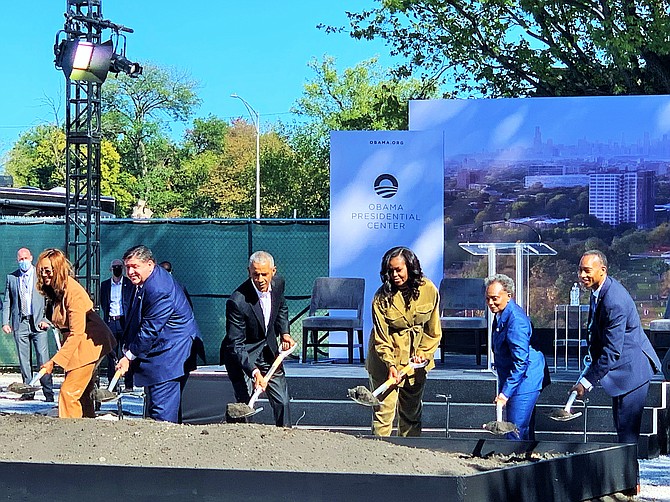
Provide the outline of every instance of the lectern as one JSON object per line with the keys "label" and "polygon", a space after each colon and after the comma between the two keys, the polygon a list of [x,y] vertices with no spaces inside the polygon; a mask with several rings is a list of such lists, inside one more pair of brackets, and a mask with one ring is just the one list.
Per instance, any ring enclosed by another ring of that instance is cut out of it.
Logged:
{"label": "lectern", "polygon": [[[529,262],[531,257],[539,256],[556,255],[556,251],[548,245],[540,242],[536,243],[473,243],[458,243],[460,247],[473,256],[488,257],[488,276],[496,274],[497,264],[497,256],[515,256],[515,288],[516,292],[515,300],[528,314],[530,290],[528,286],[530,269]],[[492,370],[492,315],[488,311],[487,370]]]}

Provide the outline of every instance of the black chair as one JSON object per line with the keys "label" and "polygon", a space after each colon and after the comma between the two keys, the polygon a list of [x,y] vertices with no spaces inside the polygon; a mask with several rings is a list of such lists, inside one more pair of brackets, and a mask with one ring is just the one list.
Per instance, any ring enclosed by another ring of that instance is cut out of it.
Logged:
{"label": "black chair", "polygon": [[440,298],[440,308],[442,335],[440,343],[441,355],[441,362],[444,363],[448,342],[452,341],[454,337],[448,335],[457,335],[457,342],[453,345],[472,347],[472,344],[463,343],[463,335],[469,333],[474,334],[474,345],[477,365],[481,365],[482,346],[486,346],[488,323],[486,316],[486,308],[484,279],[476,278],[443,278],[439,286]]}
{"label": "black chair", "polygon": [[[320,277],[315,280],[312,293],[308,317],[304,318],[302,322],[303,331],[302,340],[302,361],[306,363],[308,346],[313,348],[313,357],[316,363],[321,347],[348,347],[348,362],[352,365],[354,347],[358,347],[360,362],[364,362],[363,331],[363,310],[365,286],[365,280],[361,278],[340,278]],[[347,343],[329,343],[327,339],[330,332],[343,332],[347,333]],[[325,315],[317,315],[320,311],[347,310],[352,311],[352,315],[346,316],[330,316],[328,311]],[[354,344],[354,331],[358,336],[358,343]],[[323,335],[318,334],[325,331]]]}

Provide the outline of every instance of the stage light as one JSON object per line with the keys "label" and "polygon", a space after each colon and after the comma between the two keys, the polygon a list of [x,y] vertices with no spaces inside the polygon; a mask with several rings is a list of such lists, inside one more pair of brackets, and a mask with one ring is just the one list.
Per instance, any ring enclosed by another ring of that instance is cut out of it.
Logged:
{"label": "stage light", "polygon": [[62,40],[56,52],[56,59],[55,63],[57,67],[62,69],[66,77],[72,80],[103,83],[109,70],[114,50],[111,40],[101,44],[95,44],[82,40]]}
{"label": "stage light", "polygon": [[112,39],[99,45],[83,40],[75,39],[73,40],[62,40],[55,50],[55,66],[63,70],[66,77],[72,80],[94,82],[101,84],[105,81],[108,72],[117,73],[123,72],[133,78],[138,77],[142,72],[142,67],[137,63],[129,61],[124,54],[115,54]]}
{"label": "stage light", "polygon": [[141,75],[143,70],[142,66],[138,63],[129,61],[124,55],[113,54],[110,65],[109,71],[117,74],[120,72],[126,73],[130,78],[136,78]]}

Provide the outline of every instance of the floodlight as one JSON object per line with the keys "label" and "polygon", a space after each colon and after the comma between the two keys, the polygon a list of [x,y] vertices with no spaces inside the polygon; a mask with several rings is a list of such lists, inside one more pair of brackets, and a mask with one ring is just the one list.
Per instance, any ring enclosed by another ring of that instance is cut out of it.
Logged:
{"label": "floodlight", "polygon": [[73,40],[62,40],[56,52],[56,59],[55,63],[57,67],[62,69],[66,77],[72,80],[102,83],[105,81],[114,52],[112,41],[110,40],[102,44],[94,44],[84,40],[75,39]]}

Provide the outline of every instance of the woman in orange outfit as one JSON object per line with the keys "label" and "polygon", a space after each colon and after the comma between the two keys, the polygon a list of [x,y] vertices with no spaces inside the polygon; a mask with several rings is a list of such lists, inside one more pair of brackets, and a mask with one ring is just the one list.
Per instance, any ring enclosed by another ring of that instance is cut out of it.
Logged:
{"label": "woman in orange outfit", "polygon": [[55,364],[65,369],[65,378],[59,393],[59,418],[70,418],[95,417],[95,409],[92,394],[94,386],[94,372],[100,360],[115,347],[116,342],[110,330],[93,309],[93,304],[87,292],[72,276],[72,267],[61,250],[50,248],[42,252],[37,261],[38,278],[37,288],[51,304],[51,322],[65,334],[66,338],[60,350],[42,366],[50,374]]}

